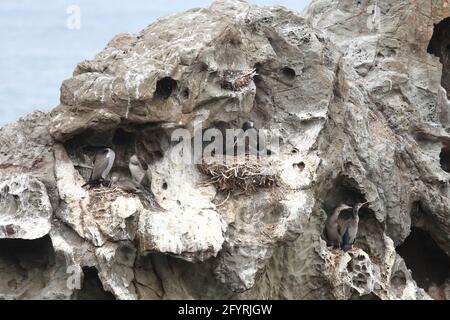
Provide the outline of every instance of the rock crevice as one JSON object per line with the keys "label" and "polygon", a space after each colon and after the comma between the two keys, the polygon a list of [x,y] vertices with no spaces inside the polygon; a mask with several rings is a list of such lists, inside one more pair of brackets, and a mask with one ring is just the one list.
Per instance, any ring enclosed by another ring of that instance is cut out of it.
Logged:
{"label": "rock crevice", "polygon": [[[367,1],[313,1],[302,16],[283,7],[257,7],[240,0],[216,0],[209,8],[195,9],[162,18],[137,34],[119,34],[92,60],[79,62],[71,78],[62,83],[60,104],[48,114],[38,111],[0,130],[0,246],[8,248],[0,256],[0,298],[114,299],[449,299],[450,275],[437,265],[425,269],[417,256],[423,246],[432,257],[447,262],[450,255],[449,123],[448,14],[443,0],[429,3],[379,0],[376,7]],[[195,143],[209,128],[221,133],[229,129],[239,129],[250,119],[260,131],[279,139],[279,147],[258,163],[269,166],[276,175],[275,183],[250,190],[231,190],[208,182],[208,168],[199,171],[197,151],[207,150],[208,143]],[[106,147],[114,149],[116,157],[111,173],[124,177],[130,176],[128,161],[134,153],[147,164],[151,179],[152,206],[142,200],[142,196],[107,186],[85,188],[96,151]],[[323,233],[327,217],[341,203],[351,206],[368,201],[369,205],[360,212],[359,231],[353,248],[346,252],[328,247]],[[45,252],[30,252],[28,246],[44,241]]]}

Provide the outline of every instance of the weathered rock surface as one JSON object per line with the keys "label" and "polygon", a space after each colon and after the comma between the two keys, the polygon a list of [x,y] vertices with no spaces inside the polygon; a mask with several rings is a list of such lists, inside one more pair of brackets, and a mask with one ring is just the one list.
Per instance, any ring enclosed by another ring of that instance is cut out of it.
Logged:
{"label": "weathered rock surface", "polygon": [[[448,44],[447,1],[377,1],[377,7],[369,1],[313,1],[303,16],[282,7],[260,8],[239,0],[216,0],[209,8],[192,10],[162,18],[138,34],[118,34],[94,60],[81,62],[61,89],[61,103],[48,115],[38,111],[0,130],[0,297],[11,299],[78,299],[93,298],[140,299],[431,299],[448,299],[450,290],[450,143],[448,111]],[[280,137],[280,147],[273,155],[282,184],[252,193],[223,193],[205,182],[194,163],[186,163],[183,142],[173,140],[181,128],[194,136],[211,127],[239,128],[248,118],[272,136]],[[84,188],[96,148],[108,146],[117,152],[113,172],[128,176],[128,158],[137,151],[147,161],[151,175],[155,206],[144,202],[140,196],[109,187]],[[326,217],[342,202],[352,205],[362,201],[370,201],[368,208],[362,210],[358,236],[354,248],[347,252],[328,249],[323,234]]]}

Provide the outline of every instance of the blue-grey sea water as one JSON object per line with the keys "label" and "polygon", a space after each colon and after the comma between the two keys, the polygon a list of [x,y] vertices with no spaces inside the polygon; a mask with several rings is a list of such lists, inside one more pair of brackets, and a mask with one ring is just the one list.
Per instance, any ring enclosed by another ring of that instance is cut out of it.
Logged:
{"label": "blue-grey sea water", "polygon": [[[127,1],[109,0],[0,0],[0,126],[13,121],[35,109],[50,110],[58,104],[61,81],[70,77],[77,63],[86,59],[92,59],[107,43],[116,34],[122,32],[138,32],[161,16],[195,7],[207,7],[211,0],[131,0]],[[311,0],[250,0],[251,4],[272,5],[278,4],[286,6],[297,11],[302,11]],[[74,11],[67,12],[72,5],[80,9],[80,29],[68,28],[67,23],[74,15]]]}

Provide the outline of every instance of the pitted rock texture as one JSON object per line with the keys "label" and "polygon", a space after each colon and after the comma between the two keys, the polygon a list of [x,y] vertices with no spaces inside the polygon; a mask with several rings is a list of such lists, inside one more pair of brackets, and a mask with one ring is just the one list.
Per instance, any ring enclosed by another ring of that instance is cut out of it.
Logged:
{"label": "pitted rock texture", "polygon": [[[444,266],[450,266],[450,202],[449,198],[450,146],[448,111],[446,33],[447,1],[390,1],[316,0],[301,15],[282,7],[257,7],[240,0],[216,0],[208,8],[196,9],[162,18],[137,34],[118,34],[93,60],[79,62],[71,78],[62,83],[60,104],[49,115],[38,111],[0,130],[0,247],[0,298],[25,299],[219,299],[448,299],[450,276],[444,267],[423,268],[418,243]],[[240,128],[248,118],[269,135],[279,137],[280,147],[271,156],[281,179],[280,186],[249,193],[223,193],[206,182],[194,163],[184,161],[187,154],[179,133],[201,136],[205,128]],[[129,177],[128,160],[137,151],[149,165],[155,206],[143,203],[141,197],[113,187],[85,188],[96,149],[107,146],[116,151],[113,173]],[[361,210],[358,238],[349,252],[328,248],[323,234],[326,217],[342,202],[352,205],[369,200],[369,207]],[[44,248],[35,252],[34,245]]]}
{"label": "pitted rock texture", "polygon": [[2,213],[0,220],[0,238],[6,238],[27,239],[31,240],[41,238],[49,233],[51,226],[52,209],[45,186],[42,182],[34,178],[19,175],[5,181],[0,184],[0,206]]}

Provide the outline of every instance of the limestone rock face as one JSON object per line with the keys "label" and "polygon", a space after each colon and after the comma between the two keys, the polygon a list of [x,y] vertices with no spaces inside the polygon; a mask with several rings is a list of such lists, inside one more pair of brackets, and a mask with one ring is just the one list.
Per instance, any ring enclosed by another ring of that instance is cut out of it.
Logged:
{"label": "limestone rock face", "polygon": [[0,222],[0,238],[27,239],[31,240],[41,238],[50,232],[51,225],[52,209],[45,186],[43,183],[36,179],[19,175],[1,183],[0,186],[1,194],[0,199],[2,215]]}
{"label": "limestone rock face", "polygon": [[[38,111],[0,130],[0,298],[15,299],[371,299],[448,299],[450,290],[450,154],[447,39],[450,28],[445,18],[449,15],[447,1],[390,1],[316,0],[301,15],[282,7],[257,7],[240,0],[216,0],[208,8],[196,9],[162,18],[137,34],[117,34],[93,60],[80,62],[71,77],[62,83],[60,104],[49,115]],[[209,143],[196,139],[212,128],[219,132],[239,128],[250,118],[260,130],[280,142],[269,156],[279,180],[269,188],[225,192],[196,167]],[[149,190],[138,193],[113,185],[83,187],[89,177],[95,153],[103,147],[113,148],[117,155],[111,172],[123,180],[130,179],[129,160],[134,153],[148,165]],[[328,247],[324,234],[326,217],[342,202],[352,206],[369,200],[369,206],[361,210],[358,234],[353,248],[346,252]]]}

